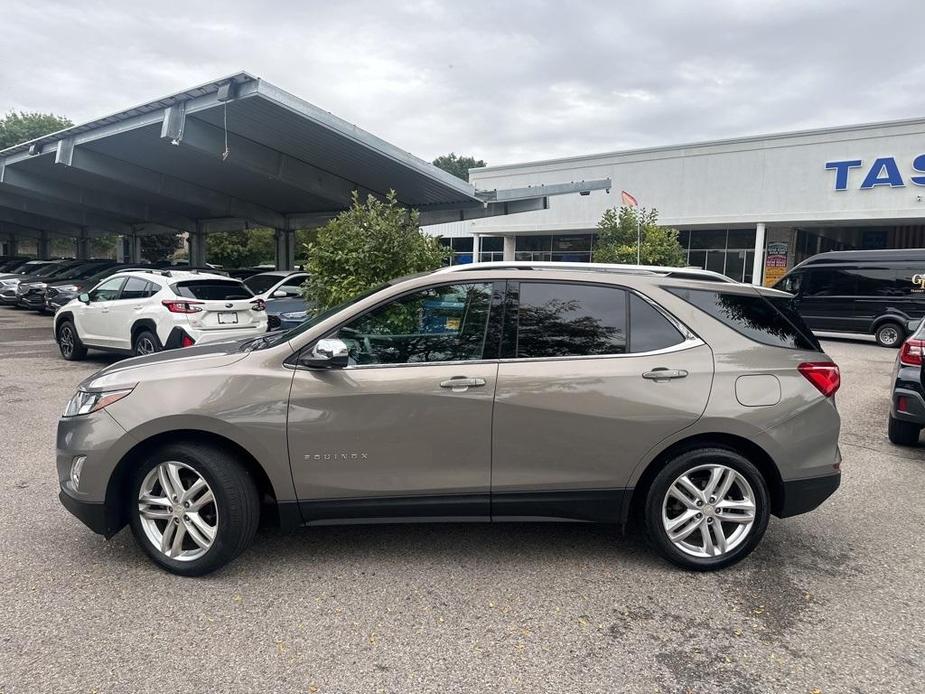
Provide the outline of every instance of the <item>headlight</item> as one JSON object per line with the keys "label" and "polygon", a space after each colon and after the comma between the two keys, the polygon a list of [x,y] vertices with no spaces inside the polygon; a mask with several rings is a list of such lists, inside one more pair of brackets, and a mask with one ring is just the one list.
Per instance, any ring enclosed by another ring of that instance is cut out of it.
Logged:
{"label": "headlight", "polygon": [[58,292],[75,292],[79,289],[78,285],[65,285],[56,287]]}
{"label": "headlight", "polygon": [[286,312],[279,314],[282,319],[287,320],[305,320],[307,317],[307,311],[298,311],[294,312]]}
{"label": "headlight", "polygon": [[102,409],[127,396],[132,392],[132,388],[125,389],[104,391],[77,391],[68,403],[63,415],[65,417],[70,417],[88,414]]}
{"label": "headlight", "polygon": [[21,279],[13,278],[6,279],[0,280],[0,286],[6,287],[13,286],[17,285]]}

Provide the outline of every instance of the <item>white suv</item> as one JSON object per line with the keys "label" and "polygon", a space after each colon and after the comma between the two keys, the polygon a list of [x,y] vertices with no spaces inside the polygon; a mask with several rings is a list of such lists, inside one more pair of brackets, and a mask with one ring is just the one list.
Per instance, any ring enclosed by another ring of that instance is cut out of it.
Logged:
{"label": "white suv", "polygon": [[55,316],[54,333],[63,357],[68,360],[79,360],[85,357],[88,348],[125,352],[140,355],[173,348],[251,336],[266,332],[267,322],[264,301],[255,297],[242,282],[222,275],[184,271],[145,270],[119,273],[103,280],[88,293],[84,293],[59,309]]}

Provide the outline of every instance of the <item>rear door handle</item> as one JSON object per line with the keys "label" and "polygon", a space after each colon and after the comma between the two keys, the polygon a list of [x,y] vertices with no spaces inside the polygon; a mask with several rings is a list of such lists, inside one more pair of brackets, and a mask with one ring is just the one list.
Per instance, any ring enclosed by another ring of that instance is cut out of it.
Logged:
{"label": "rear door handle", "polygon": [[486,385],[486,380],[482,378],[454,377],[453,378],[440,382],[440,388],[450,389],[454,392],[465,392],[471,387],[480,387]]}
{"label": "rear door handle", "polygon": [[657,368],[650,371],[645,372],[641,375],[644,379],[658,381],[664,381],[684,378],[688,376],[687,370],[677,369]]}

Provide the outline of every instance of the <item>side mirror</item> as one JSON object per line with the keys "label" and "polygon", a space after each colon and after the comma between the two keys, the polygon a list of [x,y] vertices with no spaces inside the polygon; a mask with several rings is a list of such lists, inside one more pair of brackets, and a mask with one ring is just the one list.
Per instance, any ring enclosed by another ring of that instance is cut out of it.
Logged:
{"label": "side mirror", "polygon": [[327,369],[344,368],[348,365],[349,355],[348,347],[342,340],[335,338],[326,338],[318,341],[309,352],[300,358],[300,364],[312,368]]}
{"label": "side mirror", "polygon": [[272,293],[272,298],[285,298],[289,296],[287,292],[282,289],[278,289]]}
{"label": "side mirror", "polygon": [[80,302],[84,304],[89,304],[90,302],[90,297],[88,293],[81,293],[77,297]]}

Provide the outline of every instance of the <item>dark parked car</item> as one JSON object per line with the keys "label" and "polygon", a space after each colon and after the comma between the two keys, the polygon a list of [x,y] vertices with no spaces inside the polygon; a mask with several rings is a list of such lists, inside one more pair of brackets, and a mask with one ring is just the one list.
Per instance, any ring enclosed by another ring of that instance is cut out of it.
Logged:
{"label": "dark parked car", "polygon": [[919,441],[920,433],[925,423],[925,386],[923,386],[923,354],[925,354],[925,321],[919,321],[911,335],[903,344],[897,356],[893,374],[893,385],[888,430],[889,440],[895,444],[909,446],[915,445]]}
{"label": "dark parked car", "polygon": [[775,288],[789,292],[795,296],[799,313],[813,331],[873,334],[880,345],[887,347],[898,347],[906,337],[908,321],[925,317],[925,248],[899,250],[849,251],[828,252],[816,255],[797,265],[776,284]]}
{"label": "dark parked car", "polygon": [[307,306],[305,300],[299,297],[273,299],[266,301],[266,309],[268,321],[268,330],[273,331],[282,329],[286,330],[296,327],[307,319],[308,315]]}
{"label": "dark parked car", "polygon": [[82,262],[78,261],[75,265],[57,271],[48,277],[34,279],[30,281],[21,281],[16,292],[19,299],[18,307],[37,310],[43,314],[47,311],[46,307],[45,294],[50,283],[54,281],[61,282],[71,281],[72,282],[87,278],[116,263],[112,260],[92,260]]}
{"label": "dark parked car", "polygon": [[0,260],[0,274],[5,274],[13,271],[17,268],[23,265],[31,259],[27,257],[5,257]]}
{"label": "dark parked car", "polygon": [[0,286],[0,305],[19,307],[20,298],[19,289],[19,284],[46,280],[72,267],[81,261],[67,260],[62,260],[33,265],[29,268],[37,268],[26,274],[5,278]]}

